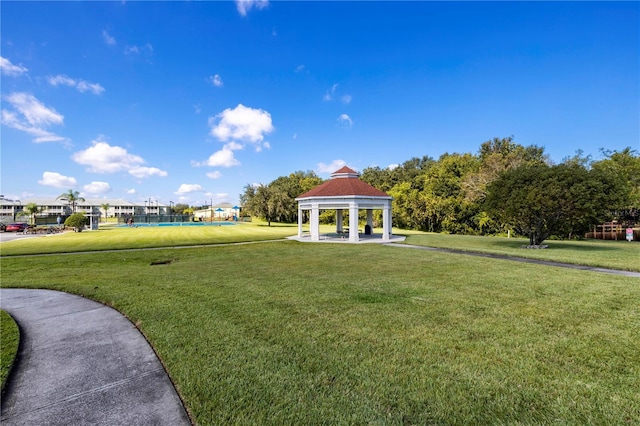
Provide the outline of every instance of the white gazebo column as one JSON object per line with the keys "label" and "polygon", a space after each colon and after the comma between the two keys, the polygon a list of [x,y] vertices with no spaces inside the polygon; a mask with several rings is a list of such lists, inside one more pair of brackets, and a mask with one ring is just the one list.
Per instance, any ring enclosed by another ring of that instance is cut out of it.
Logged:
{"label": "white gazebo column", "polygon": [[337,209],[336,212],[336,232],[340,235],[343,231],[343,210],[341,209]]}
{"label": "white gazebo column", "polygon": [[358,207],[357,203],[350,203],[349,218],[349,242],[359,242],[358,225]]}
{"label": "white gazebo column", "polygon": [[298,209],[298,238],[302,238],[303,228],[303,211],[299,204]]}
{"label": "white gazebo column", "polygon": [[372,236],[373,234],[373,210],[371,209],[367,209],[366,212],[366,223],[369,227]]}
{"label": "white gazebo column", "polygon": [[390,240],[391,232],[391,207],[390,203],[385,204],[383,208],[383,228],[382,241],[386,241]]}
{"label": "white gazebo column", "polygon": [[310,237],[312,241],[320,241],[319,234],[319,208],[317,202],[312,205],[310,216]]}

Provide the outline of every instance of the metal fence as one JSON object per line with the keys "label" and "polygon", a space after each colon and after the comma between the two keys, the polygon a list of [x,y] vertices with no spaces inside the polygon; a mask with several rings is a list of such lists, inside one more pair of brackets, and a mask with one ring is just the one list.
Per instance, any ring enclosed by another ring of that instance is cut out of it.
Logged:
{"label": "metal fence", "polygon": [[194,219],[192,215],[168,215],[170,214],[162,215],[134,215],[124,216],[118,217],[118,224],[128,224],[131,219],[133,219],[133,223],[141,224],[146,223],[186,222],[190,222]]}

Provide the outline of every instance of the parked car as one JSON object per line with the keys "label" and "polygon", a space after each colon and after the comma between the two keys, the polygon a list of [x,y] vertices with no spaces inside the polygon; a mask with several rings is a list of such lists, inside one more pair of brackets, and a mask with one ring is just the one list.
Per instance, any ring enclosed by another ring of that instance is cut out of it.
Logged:
{"label": "parked car", "polygon": [[28,223],[12,223],[6,226],[6,231],[9,232],[19,232],[23,231],[28,227]]}

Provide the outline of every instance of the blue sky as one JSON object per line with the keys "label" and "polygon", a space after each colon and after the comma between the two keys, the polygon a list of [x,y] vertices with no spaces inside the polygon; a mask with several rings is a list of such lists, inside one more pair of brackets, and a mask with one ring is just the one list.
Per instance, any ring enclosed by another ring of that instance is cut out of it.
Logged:
{"label": "blue sky", "polygon": [[543,146],[555,163],[579,150],[599,159],[601,150],[640,149],[640,2],[337,2],[1,2],[1,192],[7,198],[54,197],[73,188],[87,198],[121,198],[140,203],[147,199],[195,205],[222,202],[236,203],[246,184],[266,183],[297,170],[314,170],[322,177],[345,164],[359,171],[371,166],[388,167],[425,154],[435,158],[446,152],[477,152],[482,141],[512,135],[519,144]]}

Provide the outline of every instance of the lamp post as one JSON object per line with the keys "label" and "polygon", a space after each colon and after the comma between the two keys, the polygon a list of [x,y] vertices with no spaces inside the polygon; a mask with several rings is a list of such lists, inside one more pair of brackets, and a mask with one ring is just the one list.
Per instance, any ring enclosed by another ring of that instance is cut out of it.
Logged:
{"label": "lamp post", "polygon": [[169,210],[170,222],[173,222],[172,218],[173,208],[173,201],[169,201]]}
{"label": "lamp post", "polygon": [[210,223],[214,222],[213,221],[213,201],[211,198],[210,211]]}

